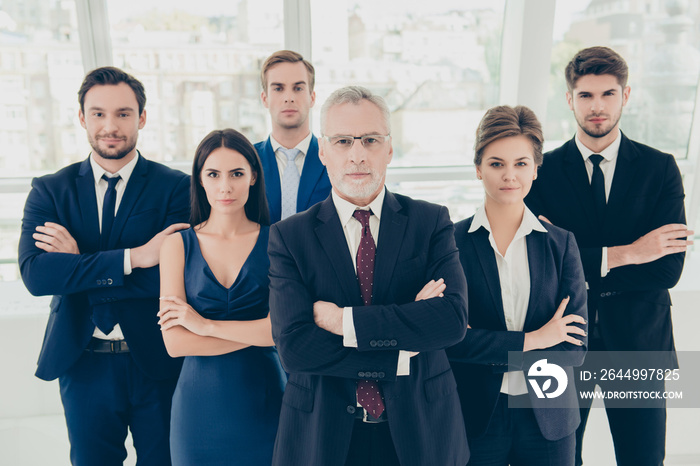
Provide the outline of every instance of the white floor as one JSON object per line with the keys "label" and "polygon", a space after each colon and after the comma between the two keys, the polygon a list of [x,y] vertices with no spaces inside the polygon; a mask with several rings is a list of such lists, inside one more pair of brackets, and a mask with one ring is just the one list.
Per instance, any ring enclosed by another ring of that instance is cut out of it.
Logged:
{"label": "white floor", "polygon": [[[48,383],[36,379],[33,374],[47,316],[46,312],[26,309],[27,298],[20,287],[8,287],[0,281],[0,294],[2,301],[0,312],[0,366],[3,376],[0,386],[0,465],[25,466],[53,465],[58,466],[69,465],[69,446],[56,381]],[[666,466],[700,465],[700,409],[668,409]],[[687,269],[682,282],[673,292],[674,331],[678,350],[700,352],[700,340],[697,336],[697,330],[700,326],[700,291],[691,291],[698,286],[692,281],[700,279],[700,262],[697,269]],[[584,444],[584,458],[586,466],[615,466],[614,455],[604,409],[596,409],[595,405],[590,417]],[[29,298],[36,308],[46,309],[48,301],[42,298]],[[134,449],[129,445],[126,465],[135,465]],[[700,374],[700,367],[689,369]]]}

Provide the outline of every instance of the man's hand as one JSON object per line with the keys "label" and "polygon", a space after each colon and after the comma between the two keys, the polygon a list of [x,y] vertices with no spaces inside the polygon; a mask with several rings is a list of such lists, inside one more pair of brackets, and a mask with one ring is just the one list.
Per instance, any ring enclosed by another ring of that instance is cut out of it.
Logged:
{"label": "man's hand", "polygon": [[36,229],[37,232],[32,235],[36,241],[35,245],[39,248],[47,252],[54,252],[74,254],[80,254],[78,246],[75,240],[65,227],[56,223],[46,222],[43,226],[37,226]]}
{"label": "man's hand", "polygon": [[343,309],[333,303],[322,301],[316,301],[313,307],[314,320],[317,326],[334,334],[342,336],[343,334]]}
{"label": "man's hand", "polygon": [[629,245],[610,247],[608,249],[608,268],[612,269],[616,267],[632,264],[642,264],[652,262],[667,255],[686,251],[688,246],[693,244],[693,240],[684,239],[693,235],[693,231],[687,229],[687,226],[682,224],[667,224],[652,231],[641,237]]}
{"label": "man's hand", "polygon": [[145,268],[152,267],[159,264],[159,255],[161,246],[165,238],[171,234],[183,229],[189,228],[191,226],[186,223],[178,223],[171,225],[156,235],[152,239],[142,246],[131,249],[131,264],[132,268]]}
{"label": "man's hand", "polygon": [[446,286],[443,279],[441,278],[436,281],[431,279],[416,296],[414,301],[418,301],[428,299],[435,297],[443,297]]}

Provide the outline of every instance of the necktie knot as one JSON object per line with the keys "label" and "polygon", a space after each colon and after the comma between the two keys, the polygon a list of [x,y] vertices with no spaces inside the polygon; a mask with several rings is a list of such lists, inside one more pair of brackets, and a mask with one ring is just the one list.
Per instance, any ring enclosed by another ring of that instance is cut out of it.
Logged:
{"label": "necktie knot", "polygon": [[369,225],[369,219],[372,214],[372,210],[355,210],[353,214],[354,219],[355,218],[362,224],[363,228],[368,227]]}
{"label": "necktie knot", "polygon": [[594,167],[598,167],[604,158],[604,157],[599,154],[593,154],[589,156],[589,158],[590,160],[594,166]]}
{"label": "necktie knot", "polygon": [[288,161],[291,162],[295,160],[297,156],[301,151],[297,148],[287,149],[283,147],[278,148],[285,156]]}
{"label": "necktie knot", "polygon": [[103,180],[107,181],[108,185],[108,190],[110,190],[115,189],[116,185],[121,178],[121,176],[117,175],[113,177],[109,177],[105,174],[103,174],[102,177]]}

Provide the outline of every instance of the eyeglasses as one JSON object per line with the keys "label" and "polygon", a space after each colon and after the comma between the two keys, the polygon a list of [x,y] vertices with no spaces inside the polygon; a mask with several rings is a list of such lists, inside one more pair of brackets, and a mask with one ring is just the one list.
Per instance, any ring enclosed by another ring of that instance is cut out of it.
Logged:
{"label": "eyeglasses", "polygon": [[360,140],[363,147],[368,150],[375,150],[381,147],[390,137],[390,135],[386,135],[370,134],[371,135],[357,136],[323,136],[333,147],[342,150],[349,150],[353,145],[355,140]]}

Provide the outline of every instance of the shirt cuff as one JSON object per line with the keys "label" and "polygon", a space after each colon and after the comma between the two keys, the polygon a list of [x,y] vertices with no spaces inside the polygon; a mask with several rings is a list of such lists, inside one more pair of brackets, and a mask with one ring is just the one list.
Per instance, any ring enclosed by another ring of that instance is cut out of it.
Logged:
{"label": "shirt cuff", "polygon": [[124,275],[130,275],[132,271],[131,261],[130,250],[129,248],[125,249],[124,250]]}
{"label": "shirt cuff", "polygon": [[353,318],[352,307],[343,307],[343,345],[346,347],[351,347],[358,348],[357,338]]}
{"label": "shirt cuff", "polygon": [[608,264],[608,254],[607,247],[602,247],[601,271],[601,278],[605,277],[609,271]]}
{"label": "shirt cuff", "polygon": [[397,371],[396,376],[405,376],[410,375],[410,351],[400,350],[398,358]]}

